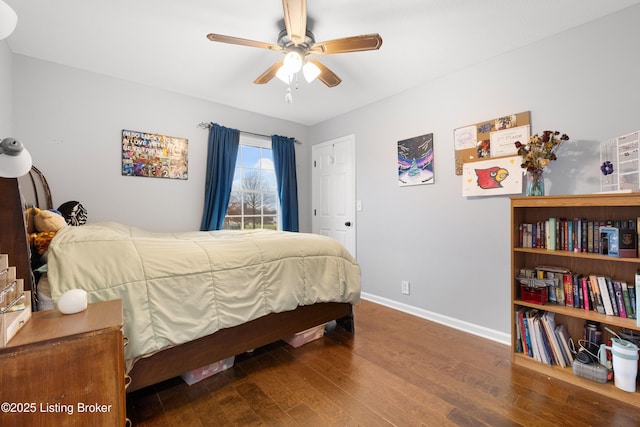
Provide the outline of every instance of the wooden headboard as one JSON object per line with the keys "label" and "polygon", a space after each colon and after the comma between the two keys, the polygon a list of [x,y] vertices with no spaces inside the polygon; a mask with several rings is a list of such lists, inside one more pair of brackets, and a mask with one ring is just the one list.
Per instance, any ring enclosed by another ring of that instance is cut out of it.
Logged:
{"label": "wooden headboard", "polygon": [[40,170],[33,166],[30,171],[30,172],[23,176],[18,178],[19,185],[24,205],[27,207],[35,206],[41,209],[53,209],[53,205],[51,193],[48,183],[44,175]]}
{"label": "wooden headboard", "polygon": [[31,255],[26,228],[24,211],[26,207],[36,206],[42,209],[53,209],[51,194],[46,178],[35,166],[29,173],[19,178],[0,178],[0,253],[9,254],[9,264],[16,267],[17,277],[24,279],[24,289],[34,291],[34,280],[31,268]]}
{"label": "wooden headboard", "polygon": [[0,178],[0,253],[9,254],[9,264],[16,267],[16,277],[24,279],[24,290],[33,290],[33,279],[30,260],[30,250],[26,228],[24,211],[18,181],[16,178]]}

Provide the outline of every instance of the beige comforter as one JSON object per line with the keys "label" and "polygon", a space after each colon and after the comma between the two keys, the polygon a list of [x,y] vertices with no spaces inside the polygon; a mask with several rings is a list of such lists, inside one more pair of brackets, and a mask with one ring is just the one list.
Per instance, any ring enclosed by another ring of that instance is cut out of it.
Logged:
{"label": "beige comforter", "polygon": [[358,302],[360,294],[360,270],[356,262],[344,247],[332,239],[320,235],[261,230],[166,233],[153,233],[115,223],[63,227],[51,242],[48,258],[48,275],[54,302],[68,289],[81,288],[88,292],[90,302],[122,298],[124,310],[124,334],[129,337],[129,345],[125,347],[125,358],[128,372],[138,358],[265,315],[319,302]]}

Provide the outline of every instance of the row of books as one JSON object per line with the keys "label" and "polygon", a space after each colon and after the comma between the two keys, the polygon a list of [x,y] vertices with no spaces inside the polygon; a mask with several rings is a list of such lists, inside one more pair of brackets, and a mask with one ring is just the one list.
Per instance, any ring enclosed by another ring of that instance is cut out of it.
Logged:
{"label": "row of books", "polygon": [[555,313],[526,307],[522,307],[515,312],[516,332],[516,351],[522,353],[526,354],[538,361],[550,365],[557,365],[563,367],[571,366],[573,362],[573,354],[571,348],[570,337],[566,326],[562,324],[556,324],[555,319]]}
{"label": "row of books", "polygon": [[[548,266],[540,266],[533,269],[522,268],[518,277],[522,286],[546,286],[546,302],[594,311],[603,314],[635,319],[640,323],[638,316],[638,297],[640,281],[640,273],[636,274],[635,283],[629,283],[606,276],[593,274],[588,275],[573,273],[563,268]],[[532,281],[527,279],[537,279],[540,281]]]}
{"label": "row of books", "polygon": [[624,220],[613,220],[603,221],[580,218],[569,219],[552,217],[546,220],[530,223],[519,224],[519,246],[525,248],[536,248],[577,252],[604,254],[608,254],[609,242],[609,235],[602,232],[606,229],[618,229],[619,236],[618,241],[620,253],[615,255],[621,257],[638,257],[638,225],[639,218]]}

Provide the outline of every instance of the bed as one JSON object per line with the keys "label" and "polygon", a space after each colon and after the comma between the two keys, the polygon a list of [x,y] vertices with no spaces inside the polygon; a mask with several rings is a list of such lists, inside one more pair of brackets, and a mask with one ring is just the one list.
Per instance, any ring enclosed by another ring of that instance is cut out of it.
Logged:
{"label": "bed", "polygon": [[345,248],[333,239],[319,235],[262,230],[166,233],[155,233],[117,223],[90,224],[65,227],[58,232],[49,245],[47,277],[51,296],[55,301],[68,289],[81,288],[87,291],[90,302],[112,299],[122,299],[125,321],[124,332],[128,339],[125,354],[126,369],[131,379],[128,392],[171,378],[196,368],[260,347],[317,325],[336,320],[340,326],[354,332],[352,305],[360,300],[360,271],[358,265]]}

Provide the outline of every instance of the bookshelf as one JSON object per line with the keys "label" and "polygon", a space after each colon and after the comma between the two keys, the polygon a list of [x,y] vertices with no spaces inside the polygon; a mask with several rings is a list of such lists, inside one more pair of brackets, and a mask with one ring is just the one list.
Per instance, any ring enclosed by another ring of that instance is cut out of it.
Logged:
{"label": "bookshelf", "polygon": [[640,193],[613,193],[611,194],[526,197],[520,196],[511,198],[511,290],[512,298],[511,310],[512,364],[523,366],[560,380],[579,386],[635,406],[640,406],[640,392],[630,393],[616,388],[612,381],[603,384],[574,375],[571,367],[564,368],[546,365],[525,354],[516,351],[517,334],[515,321],[516,311],[523,307],[535,308],[555,313],[556,324],[566,324],[570,335],[576,343],[584,337],[584,326],[586,321],[595,321],[601,324],[603,343],[610,338],[610,334],[604,330],[604,325],[617,332],[622,328],[640,331],[635,319],[631,319],[603,314],[583,309],[548,303],[542,305],[520,300],[520,285],[516,278],[522,268],[534,268],[538,266],[554,266],[567,269],[574,273],[602,275],[634,283],[636,273],[640,268],[640,258],[615,258],[604,255],[532,248],[521,248],[519,242],[519,225],[547,220],[552,217],[559,218],[585,218],[589,220],[626,220],[640,217]]}

